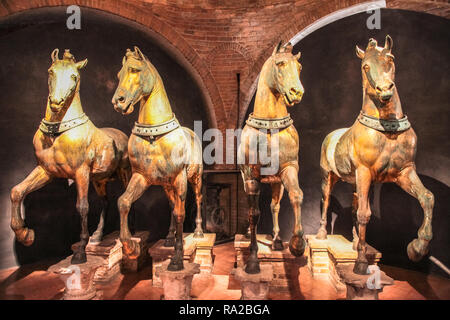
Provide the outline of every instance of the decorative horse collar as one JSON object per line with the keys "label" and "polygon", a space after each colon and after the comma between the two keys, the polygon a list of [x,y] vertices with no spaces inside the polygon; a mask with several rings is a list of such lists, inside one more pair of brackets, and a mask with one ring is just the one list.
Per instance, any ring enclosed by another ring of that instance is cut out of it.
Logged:
{"label": "decorative horse collar", "polygon": [[136,121],[132,131],[132,133],[138,136],[147,137],[153,140],[155,137],[163,135],[168,133],[180,127],[180,125],[174,114],[173,115],[172,119],[160,124],[156,125],[151,125],[141,124]]}
{"label": "decorative horse collar", "polygon": [[408,120],[406,114],[403,118],[394,120],[382,119],[376,118],[366,115],[361,111],[360,115],[358,117],[358,121],[362,124],[368,127],[379,131],[388,132],[399,132],[404,131],[410,128],[412,126]]}
{"label": "decorative horse collar", "polygon": [[257,118],[253,116],[253,113],[251,113],[246,123],[250,126],[257,129],[283,129],[289,127],[293,122],[293,121],[289,114],[286,116],[282,118],[270,119],[272,118]]}
{"label": "decorative horse collar", "polygon": [[76,127],[81,125],[85,123],[89,120],[88,116],[84,113],[82,115],[76,118],[70,120],[55,122],[51,122],[44,119],[43,118],[41,122],[39,128],[44,134],[53,135],[51,136],[57,135]]}

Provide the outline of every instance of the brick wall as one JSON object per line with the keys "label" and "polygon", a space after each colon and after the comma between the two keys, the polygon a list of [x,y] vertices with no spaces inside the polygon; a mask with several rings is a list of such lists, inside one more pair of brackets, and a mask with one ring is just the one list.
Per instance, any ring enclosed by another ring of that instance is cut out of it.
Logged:
{"label": "brick wall", "polygon": [[[280,39],[287,40],[318,19],[335,11],[366,1],[362,0],[194,0],[190,1],[174,0],[34,0],[27,1],[14,0],[2,0],[0,4],[0,17],[29,9],[50,6],[64,6],[76,4],[109,12],[137,22],[147,27],[161,36],[185,58],[200,78],[209,101],[208,114],[219,129],[234,128],[237,122],[237,86],[236,73],[240,74],[240,117],[242,121],[255,90],[255,81],[264,62],[270,54],[275,43]],[[388,8],[419,11],[450,18],[450,3],[446,0],[386,0]],[[221,165],[216,168],[231,168],[232,166]]]}

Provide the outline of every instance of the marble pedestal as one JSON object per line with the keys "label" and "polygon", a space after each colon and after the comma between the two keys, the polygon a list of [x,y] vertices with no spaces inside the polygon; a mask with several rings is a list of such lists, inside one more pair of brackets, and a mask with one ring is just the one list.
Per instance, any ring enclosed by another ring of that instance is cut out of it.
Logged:
{"label": "marble pedestal", "polygon": [[200,275],[210,275],[212,271],[213,267],[214,258],[213,253],[213,249],[216,238],[216,233],[204,233],[204,237],[200,238],[192,238],[195,243],[196,248],[195,251],[195,255],[194,262],[200,265]]}
{"label": "marble pedestal", "polygon": [[[94,281],[97,283],[107,283],[117,276],[120,273],[122,257],[122,245],[119,239],[119,232],[117,231],[105,236],[101,242],[97,243],[93,243],[89,241],[85,249],[87,258],[94,257],[101,259],[102,263],[96,270],[94,277]],[[79,241],[71,246],[74,253],[81,243]]]}
{"label": "marble pedestal", "polygon": [[172,271],[166,270],[171,260],[166,260],[157,267],[156,266],[155,275],[161,280],[164,293],[163,300],[191,300],[190,294],[193,277],[196,274],[200,273],[200,265],[196,263],[184,263],[184,269],[179,271]]}
{"label": "marble pedestal", "polygon": [[346,300],[378,300],[378,295],[386,285],[393,285],[394,280],[388,276],[376,266],[375,267],[371,274],[363,275],[355,274],[353,271],[353,265],[340,265],[336,267],[337,272],[346,286],[347,290]]}
{"label": "marble pedestal", "polygon": [[[289,290],[289,288],[293,283],[292,274],[296,274],[295,270],[301,267],[301,259],[292,255],[289,250],[288,242],[283,242],[283,250],[272,250],[272,235],[257,234],[258,253],[258,257],[261,266],[264,265],[269,265],[273,266],[273,280],[269,285],[277,290]],[[242,268],[243,268],[248,258],[249,254],[250,239],[241,234],[236,234],[234,244],[236,255],[236,266]]]}
{"label": "marble pedestal", "polygon": [[[164,247],[165,238],[158,241],[148,249],[148,253],[151,257],[152,263],[152,285],[155,287],[164,287],[161,278],[157,275],[156,270],[157,268],[162,266],[163,262],[173,257],[174,253],[174,247]],[[189,234],[185,233],[187,234],[183,234],[183,239],[184,243],[183,247],[184,251],[184,255],[183,259],[185,264],[194,262],[196,246],[196,244],[193,240],[193,234]]]}
{"label": "marble pedestal", "polygon": [[104,267],[104,259],[98,256],[88,255],[86,263],[73,265],[71,263],[72,256],[70,256],[49,268],[48,271],[58,274],[65,285],[63,300],[98,300],[102,299],[102,292],[98,291],[94,282],[95,275],[98,269]]}
{"label": "marble pedestal", "polygon": [[[353,250],[353,244],[341,235],[328,235],[326,240],[320,240],[316,239],[315,235],[307,235],[306,237],[308,245],[307,247],[306,254],[308,258],[308,267],[314,279],[320,279],[329,280],[338,292],[341,291],[346,290],[346,286],[339,275],[336,268],[339,266],[345,266],[354,265],[357,258],[357,251]],[[367,252],[366,256],[369,262],[369,265],[377,265],[381,258],[381,253],[369,245],[367,245]]]}
{"label": "marble pedestal", "polygon": [[140,253],[138,257],[133,259],[125,255],[123,256],[122,263],[122,273],[136,273],[146,264],[149,259],[148,252],[149,245],[148,241],[149,237],[149,231],[136,231],[130,239],[139,245],[139,251]]}
{"label": "marble pedestal", "polygon": [[268,264],[260,264],[260,273],[254,274],[249,274],[245,272],[245,267],[238,267],[232,270],[232,274],[236,280],[238,280],[241,284],[241,289],[242,293],[241,300],[267,300],[270,284],[273,279],[274,275],[274,269],[272,265]]}

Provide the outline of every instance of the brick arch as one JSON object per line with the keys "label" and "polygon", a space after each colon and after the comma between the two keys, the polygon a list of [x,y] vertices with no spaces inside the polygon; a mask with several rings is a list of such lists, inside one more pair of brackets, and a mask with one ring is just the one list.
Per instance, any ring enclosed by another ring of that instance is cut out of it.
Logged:
{"label": "brick arch", "polygon": [[[358,0],[348,1],[347,6],[341,1],[322,0],[316,2],[316,7],[311,9],[309,14],[304,12],[299,19],[295,18],[295,14],[287,14],[286,21],[298,21],[290,26],[284,26],[284,31],[274,38],[270,45],[264,49],[251,68],[251,72],[247,77],[241,88],[243,93],[241,100],[242,107],[239,116],[239,125],[242,126],[250,103],[257,88],[257,82],[260,71],[264,63],[270,56],[276,43],[281,40],[287,41],[300,34],[309,27],[315,24],[320,19],[334,14],[342,10],[348,9],[352,7],[367,5],[385,2],[385,5],[380,6],[390,9],[400,9],[421,12],[435,15],[450,19],[450,3],[446,0],[427,0],[423,1],[407,0],[388,0],[382,1],[378,0],[370,1]],[[346,16],[342,16],[337,19],[343,19]],[[357,12],[346,14],[348,16]],[[321,16],[316,16],[319,11]],[[319,6],[322,10],[318,10]]]}
{"label": "brick arch", "polygon": [[167,41],[171,46],[164,46],[168,49],[172,49],[174,56],[180,58],[180,54],[188,63],[179,62],[188,67],[189,71],[197,81],[203,94],[207,108],[206,113],[207,113],[210,126],[222,129],[226,127],[226,115],[220,97],[219,91],[206,63],[204,61],[184,38],[179,35],[175,30],[155,15],[135,5],[124,0],[81,0],[73,1],[57,0],[32,0],[28,1],[14,0],[0,1],[0,17],[6,16],[26,10],[36,9],[45,7],[68,6],[74,4],[79,6],[102,11],[113,14],[138,23],[148,28]]}

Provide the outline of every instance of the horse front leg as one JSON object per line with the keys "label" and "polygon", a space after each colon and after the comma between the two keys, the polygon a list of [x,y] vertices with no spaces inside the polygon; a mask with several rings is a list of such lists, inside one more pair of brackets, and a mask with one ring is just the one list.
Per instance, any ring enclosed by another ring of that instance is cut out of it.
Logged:
{"label": "horse front leg", "polygon": [[75,181],[77,189],[77,199],[76,208],[81,218],[81,223],[80,246],[76,250],[73,255],[71,261],[72,264],[81,264],[87,261],[85,250],[89,238],[88,227],[88,223],[87,219],[89,208],[88,198],[89,180],[89,167],[84,166],[76,171],[75,176]]}
{"label": "horse front leg", "polygon": [[327,238],[327,232],[326,228],[327,224],[327,211],[328,213],[330,195],[334,185],[338,181],[338,177],[332,172],[331,171],[327,172],[323,172],[323,176],[321,185],[322,195],[321,201],[322,207],[320,227],[315,238],[323,240]]}
{"label": "horse front leg", "polygon": [[131,208],[132,203],[133,203],[142,196],[142,195],[149,186],[147,180],[140,174],[135,172],[132,176],[125,192],[125,193],[120,196],[118,200],[118,207],[120,214],[120,239],[123,246],[123,250],[124,254],[130,258],[136,258],[139,254],[139,247],[136,243],[131,240],[131,234],[129,230],[128,223],[128,215]]}
{"label": "horse front leg", "polygon": [[175,216],[174,212],[175,200],[175,196],[173,188],[169,187],[164,187],[164,190],[169,201],[169,202],[171,209],[170,220],[170,224],[168,233],[164,242],[164,246],[167,247],[173,247],[175,244]]}
{"label": "horse front leg", "polygon": [[183,260],[184,255],[183,244],[183,226],[185,215],[185,203],[187,191],[187,180],[186,171],[182,170],[175,179],[173,183],[173,186],[175,194],[175,199],[174,214],[176,223],[175,248],[175,252],[168,266],[168,271],[178,271],[184,269]]}
{"label": "horse front leg", "polygon": [[249,207],[250,241],[250,254],[244,271],[250,274],[255,274],[260,272],[260,267],[258,257],[258,249],[256,235],[257,231],[257,225],[259,221],[260,214],[259,205],[259,200],[260,190],[259,181],[255,179],[250,180],[246,180],[244,188],[247,195]]}
{"label": "horse front leg", "polygon": [[359,239],[358,234],[357,232],[359,227],[358,226],[357,212],[358,208],[358,196],[355,189],[355,192],[353,192],[352,205],[352,223],[353,221],[352,234],[353,238],[352,242],[352,246],[353,250],[357,251],[357,246]]}
{"label": "horse front leg", "polygon": [[279,235],[279,231],[280,231],[278,218],[279,214],[280,206],[280,202],[282,198],[284,190],[284,187],[282,183],[276,183],[271,185],[272,191],[272,200],[270,205],[272,214],[273,222],[273,237],[272,250],[284,250],[283,246],[282,241]]}
{"label": "horse front leg", "polygon": [[366,239],[366,226],[370,219],[371,213],[369,202],[369,192],[371,184],[372,179],[370,171],[368,168],[360,166],[356,171],[356,186],[358,201],[357,218],[359,238],[357,248],[358,253],[356,261],[354,267],[354,273],[363,275],[367,274],[368,262],[366,255],[367,248]]}
{"label": "horse front leg", "polygon": [[289,196],[290,202],[294,211],[294,217],[295,223],[293,233],[289,245],[290,252],[295,256],[302,256],[305,250],[306,246],[306,242],[304,238],[304,234],[301,223],[301,207],[303,200],[303,193],[299,186],[298,179],[298,172],[296,168],[292,166],[287,166],[283,171],[281,175],[281,179],[285,188],[287,191]]}
{"label": "horse front leg", "polygon": [[427,189],[423,185],[416,172],[414,167],[408,167],[402,171],[396,182],[401,188],[418,200],[424,212],[424,219],[421,226],[418,231],[418,237],[410,242],[407,248],[407,252],[409,259],[416,262],[422,259],[429,251],[429,244],[433,236],[432,231],[432,217],[434,205],[434,195]]}
{"label": "horse front leg", "polygon": [[11,221],[10,225],[15,234],[18,241],[26,246],[31,246],[33,243],[35,238],[34,231],[26,227],[21,214],[21,204],[26,195],[42,187],[51,181],[51,177],[47,173],[41,166],[38,166],[19,184],[14,187],[11,191]]}

